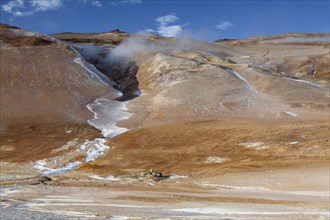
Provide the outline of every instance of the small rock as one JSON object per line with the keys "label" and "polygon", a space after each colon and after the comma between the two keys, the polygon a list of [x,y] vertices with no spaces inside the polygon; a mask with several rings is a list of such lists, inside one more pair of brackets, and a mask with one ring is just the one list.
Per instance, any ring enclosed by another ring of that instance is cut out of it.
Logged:
{"label": "small rock", "polygon": [[49,182],[53,180],[53,179],[47,176],[42,176],[38,181],[39,183],[46,184],[46,182]]}
{"label": "small rock", "polygon": [[156,181],[158,181],[162,179],[163,177],[162,173],[154,170],[155,169],[150,169],[149,172],[145,173],[146,172],[141,172],[141,177],[143,177],[145,179],[152,179]]}

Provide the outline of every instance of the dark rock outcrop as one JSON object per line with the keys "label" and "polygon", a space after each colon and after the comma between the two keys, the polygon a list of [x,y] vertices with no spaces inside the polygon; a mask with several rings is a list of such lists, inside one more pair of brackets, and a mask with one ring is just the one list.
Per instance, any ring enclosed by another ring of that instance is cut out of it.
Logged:
{"label": "dark rock outcrop", "polygon": [[105,48],[99,47],[91,47],[87,48],[78,47],[74,48],[86,59],[86,61],[92,64],[101,72],[114,82],[113,87],[124,94],[116,100],[120,101],[127,101],[139,96],[141,92],[138,87],[139,83],[136,77],[136,74],[138,70],[137,64],[133,61],[129,60],[129,58],[125,57],[112,56],[111,50]]}

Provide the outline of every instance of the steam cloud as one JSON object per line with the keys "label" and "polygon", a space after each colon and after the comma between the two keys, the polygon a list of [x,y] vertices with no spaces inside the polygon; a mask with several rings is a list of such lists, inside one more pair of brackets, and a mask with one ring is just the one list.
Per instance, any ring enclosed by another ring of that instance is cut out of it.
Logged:
{"label": "steam cloud", "polygon": [[121,44],[114,48],[110,49],[97,46],[77,44],[72,46],[84,57],[86,61],[92,64],[112,81],[111,85],[116,89],[120,90],[124,94],[117,100],[125,101],[133,98],[139,96],[141,92],[138,88],[139,84],[137,80],[136,75],[138,68],[137,64],[133,61],[136,54],[140,55],[144,54],[168,53],[174,50],[185,50],[190,49],[193,41],[185,40],[173,40],[157,42],[157,43],[140,35],[126,38]]}

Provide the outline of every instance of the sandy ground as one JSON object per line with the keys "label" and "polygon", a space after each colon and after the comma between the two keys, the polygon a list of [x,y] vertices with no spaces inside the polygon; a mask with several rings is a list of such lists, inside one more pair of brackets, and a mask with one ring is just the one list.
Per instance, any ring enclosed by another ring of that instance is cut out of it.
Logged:
{"label": "sandy ground", "polygon": [[[81,179],[77,187],[59,185],[54,183],[50,185],[26,185],[2,187],[2,213],[6,216],[7,210],[18,209],[15,214],[18,218],[21,211],[40,212],[35,216],[50,215],[65,215],[69,218],[76,218],[123,219],[160,219],[164,218],[177,219],[241,219],[323,219],[327,219],[329,215],[328,193],[317,191],[281,191],[255,187],[251,188],[246,186],[240,187],[235,186],[207,184],[203,182],[189,187],[188,180],[175,179],[157,183],[149,182],[136,182],[130,179],[123,180],[119,182]],[[91,186],[80,187],[85,184],[89,184]]]}
{"label": "sandy ground", "polygon": [[[329,150],[325,142],[328,128],[321,123],[297,124],[293,130],[291,123],[275,125],[271,128],[261,123],[251,128],[249,123],[228,124],[224,121],[207,121],[193,124],[187,123],[145,128],[125,133],[112,139],[107,144],[112,147],[96,161],[86,164],[79,169],[65,174],[51,176],[52,180],[43,184],[36,170],[31,169],[31,164],[17,163],[21,168],[13,178],[13,168],[7,165],[1,167],[9,170],[1,170],[2,179],[1,196],[1,215],[6,219],[19,219],[28,214],[37,218],[104,219],[227,219],[328,219],[330,210],[329,203]],[[151,168],[162,171],[169,178],[159,181],[145,180],[140,177],[140,173]],[[217,146],[210,146],[209,140],[215,140],[218,136]],[[176,140],[172,142],[163,141],[162,138]],[[194,134],[200,134],[204,130],[203,137]],[[35,175],[21,175],[30,172]],[[296,129],[297,133],[287,133]],[[319,147],[309,147],[317,143]],[[190,140],[194,136],[199,138]],[[271,139],[268,132],[272,133]],[[304,138],[299,134],[305,134]],[[234,139],[229,134],[233,134]]]}
{"label": "sandy ground", "polygon": [[224,174],[230,172],[238,172],[256,169],[257,170],[306,165],[329,160],[328,136],[329,126],[320,122],[298,123],[275,123],[271,124],[263,122],[238,122],[222,120],[209,120],[211,121],[190,122],[149,127],[133,130],[109,140],[110,149],[104,157],[100,157],[95,163],[85,165],[80,169],[93,170],[106,174],[116,174],[139,175],[139,172],[151,169],[161,170],[168,175],[174,173],[182,175]]}

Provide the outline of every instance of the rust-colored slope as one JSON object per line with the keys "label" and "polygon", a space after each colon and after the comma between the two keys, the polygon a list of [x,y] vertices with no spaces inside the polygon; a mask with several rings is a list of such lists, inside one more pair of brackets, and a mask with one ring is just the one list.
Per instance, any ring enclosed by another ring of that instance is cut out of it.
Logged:
{"label": "rust-colored slope", "polygon": [[160,170],[166,174],[203,175],[217,175],[229,172],[243,172],[254,170],[266,170],[291,166],[302,166],[306,164],[329,160],[328,137],[329,126],[318,122],[300,123],[296,124],[288,123],[277,123],[271,124],[267,122],[247,121],[212,120],[173,124],[144,128],[128,132],[114,138],[109,141],[111,148],[106,155],[91,164],[86,164],[81,170],[94,173],[122,175],[138,175],[142,171],[146,171],[152,168]]}
{"label": "rust-colored slope", "polygon": [[[78,64],[73,61],[77,58],[77,55],[66,46],[46,37],[46,40],[52,44],[37,44],[31,43],[45,40],[44,36],[21,30],[17,31],[13,29],[3,29],[1,33],[1,70],[0,74],[1,80],[1,124],[2,130],[11,124],[29,122],[37,123],[43,121],[65,120],[73,122],[85,123],[86,119],[90,117],[90,113],[86,109],[85,105],[101,94],[107,91],[107,86],[95,80]],[[19,45],[11,41],[15,38]]]}
{"label": "rust-colored slope", "polygon": [[220,41],[216,43],[219,45],[225,45],[237,51],[242,53],[242,57],[235,57],[234,60],[240,63],[245,62],[252,66],[257,66],[282,74],[286,74],[290,76],[298,77],[316,81],[321,80],[329,82],[330,78],[329,60],[330,58],[330,37],[329,33],[306,33],[292,33],[290,34],[286,34],[262,37],[253,37],[242,40]]}
{"label": "rust-colored slope", "polygon": [[51,149],[60,147],[74,137],[84,139],[89,135],[98,136],[100,132],[88,126],[86,120],[92,116],[85,106],[101,95],[109,91],[108,86],[92,78],[87,71],[73,61],[79,58],[70,48],[54,39],[45,35],[6,26],[1,26],[0,31],[1,52],[0,89],[0,102],[1,106],[0,115],[1,146],[0,147],[1,161],[27,162],[48,157]]}

